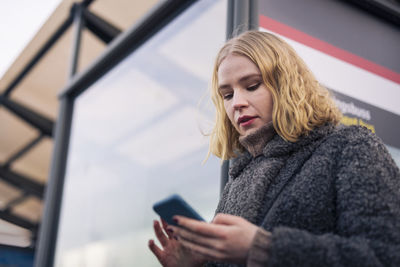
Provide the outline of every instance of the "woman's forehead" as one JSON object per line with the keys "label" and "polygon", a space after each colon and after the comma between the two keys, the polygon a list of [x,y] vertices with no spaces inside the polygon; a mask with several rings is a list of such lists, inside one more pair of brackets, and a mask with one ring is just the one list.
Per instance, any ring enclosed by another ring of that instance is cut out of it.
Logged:
{"label": "woman's forehead", "polygon": [[222,61],[219,67],[218,72],[218,79],[221,84],[225,80],[235,79],[238,80],[243,79],[243,77],[258,75],[262,75],[257,65],[248,58],[244,56],[234,55],[229,55]]}

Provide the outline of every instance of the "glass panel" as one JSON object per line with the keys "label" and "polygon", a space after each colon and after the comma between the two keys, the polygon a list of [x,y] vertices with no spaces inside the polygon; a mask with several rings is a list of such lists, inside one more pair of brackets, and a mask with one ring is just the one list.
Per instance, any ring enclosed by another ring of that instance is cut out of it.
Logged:
{"label": "glass panel", "polygon": [[387,145],[388,150],[393,158],[395,162],[400,169],[400,149],[398,148],[397,148]]}
{"label": "glass panel", "polygon": [[[200,133],[210,131],[209,123],[214,116],[210,103],[205,96],[211,75],[214,57],[224,41],[226,24],[226,1],[205,0],[196,3],[84,93],[76,100],[66,178],[55,262],[56,267],[79,266],[160,266],[147,247],[149,238],[155,238],[152,229],[152,221],[158,217],[152,210],[153,203],[173,193],[180,193],[206,220],[211,220],[218,201],[220,163],[219,159],[212,157],[202,166],[208,150],[208,138]],[[199,106],[199,100],[205,98]]]}

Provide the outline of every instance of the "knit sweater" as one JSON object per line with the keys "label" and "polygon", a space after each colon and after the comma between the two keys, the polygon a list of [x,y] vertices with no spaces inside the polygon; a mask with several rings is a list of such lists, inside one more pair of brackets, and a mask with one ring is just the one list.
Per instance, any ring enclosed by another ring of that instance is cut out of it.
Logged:
{"label": "knit sweater", "polygon": [[[240,216],[260,227],[249,253],[247,266],[400,266],[400,172],[381,140],[365,128],[357,126],[339,126],[327,125],[314,130],[294,143],[285,141],[277,134],[266,144],[261,155],[253,157],[247,152],[240,156],[231,166],[229,180],[225,187],[216,212]],[[223,263],[208,263],[207,266],[238,266],[233,264]]]}

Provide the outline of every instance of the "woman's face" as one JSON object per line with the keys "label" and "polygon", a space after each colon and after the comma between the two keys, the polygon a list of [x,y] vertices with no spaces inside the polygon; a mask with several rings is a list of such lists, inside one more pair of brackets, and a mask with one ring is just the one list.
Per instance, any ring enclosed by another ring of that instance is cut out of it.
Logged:
{"label": "woman's face", "polygon": [[253,132],[272,120],[272,110],[273,104],[271,92],[267,88],[263,82],[260,70],[251,60],[244,56],[229,54],[221,63],[218,72],[219,92],[223,99],[226,113],[233,125],[241,136],[246,136]]}

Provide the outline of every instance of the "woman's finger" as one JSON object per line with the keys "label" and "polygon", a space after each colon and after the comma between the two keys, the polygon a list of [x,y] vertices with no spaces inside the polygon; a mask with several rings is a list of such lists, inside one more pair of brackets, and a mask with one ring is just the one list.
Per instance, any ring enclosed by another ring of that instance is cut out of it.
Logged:
{"label": "woman's finger", "polygon": [[164,219],[160,218],[160,220],[164,229],[166,229],[168,226],[168,224]]}
{"label": "woman's finger", "polygon": [[221,261],[225,259],[225,254],[222,252],[214,248],[204,247],[200,245],[195,244],[182,239],[180,239],[181,244],[186,248],[196,253],[198,253],[208,260],[212,260]]}
{"label": "woman's finger", "polygon": [[168,243],[168,238],[165,234],[160,225],[158,221],[154,221],[153,224],[154,229],[156,236],[160,243],[161,243],[162,247],[165,247]]}
{"label": "woman's finger", "polygon": [[169,239],[172,239],[173,237],[172,233],[167,229],[169,225],[168,224],[166,221],[161,218],[160,218],[162,225],[163,228],[167,235]]}
{"label": "woman's finger", "polygon": [[176,227],[174,227],[173,230],[175,235],[178,236],[180,241],[184,240],[191,243],[197,244],[201,246],[213,248],[216,243],[219,240],[213,237],[204,236],[200,234],[191,232],[191,231],[184,228]]}
{"label": "woman's finger", "polygon": [[217,224],[232,225],[236,225],[242,223],[243,219],[243,218],[236,216],[228,214],[218,213],[214,218],[212,221],[212,223]]}
{"label": "woman's finger", "polygon": [[180,216],[174,216],[174,220],[175,218],[179,226],[187,229],[194,233],[202,235],[207,237],[220,238],[225,238],[226,226],[222,225],[212,224]]}
{"label": "woman's finger", "polygon": [[160,263],[162,264],[163,254],[164,252],[155,244],[154,240],[149,240],[148,245],[150,249],[157,258]]}

